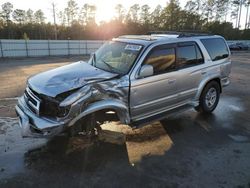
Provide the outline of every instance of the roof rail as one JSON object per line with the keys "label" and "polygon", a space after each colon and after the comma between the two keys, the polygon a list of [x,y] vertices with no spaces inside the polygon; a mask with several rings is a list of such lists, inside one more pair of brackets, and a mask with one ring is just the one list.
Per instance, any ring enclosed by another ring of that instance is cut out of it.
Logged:
{"label": "roof rail", "polygon": [[178,38],[190,37],[201,36],[208,36],[213,34],[209,33],[205,33],[197,31],[190,31],[192,32],[188,31],[151,31],[147,33],[149,34],[147,35],[160,34],[174,35],[178,35]]}

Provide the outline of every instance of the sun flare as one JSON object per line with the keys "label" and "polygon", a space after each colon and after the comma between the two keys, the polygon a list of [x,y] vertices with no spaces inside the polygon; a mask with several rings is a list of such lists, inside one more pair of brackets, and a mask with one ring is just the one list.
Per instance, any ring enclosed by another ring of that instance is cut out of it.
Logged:
{"label": "sun flare", "polygon": [[96,15],[96,19],[97,23],[99,23],[103,21],[107,22],[111,20],[115,17],[116,14],[114,5],[110,5],[109,3],[105,3],[104,1],[100,3],[97,9]]}

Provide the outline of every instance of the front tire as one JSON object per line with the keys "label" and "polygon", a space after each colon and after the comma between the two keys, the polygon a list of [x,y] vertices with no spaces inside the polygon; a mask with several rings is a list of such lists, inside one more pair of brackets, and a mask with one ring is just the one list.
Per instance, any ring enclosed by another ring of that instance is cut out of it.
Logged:
{"label": "front tire", "polygon": [[199,112],[206,113],[212,113],[215,109],[216,108],[219,101],[220,95],[220,85],[215,81],[211,81],[206,85],[201,94],[199,101],[199,106],[195,107],[195,110]]}
{"label": "front tire", "polygon": [[95,128],[98,129],[100,128],[96,120],[95,113],[91,114],[90,114],[76,122],[76,124],[70,127],[69,127],[68,131],[68,135],[69,137],[73,137],[78,136],[80,132],[87,134],[89,134],[91,132],[93,133],[95,130]]}

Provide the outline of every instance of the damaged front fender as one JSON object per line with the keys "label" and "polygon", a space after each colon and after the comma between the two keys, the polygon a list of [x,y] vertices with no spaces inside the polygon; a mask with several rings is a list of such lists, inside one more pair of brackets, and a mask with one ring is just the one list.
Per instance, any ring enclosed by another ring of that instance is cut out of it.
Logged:
{"label": "damaged front fender", "polygon": [[130,122],[129,114],[128,109],[126,105],[121,103],[119,100],[113,99],[107,99],[105,100],[99,101],[92,104],[88,105],[88,107],[76,117],[71,121],[70,120],[69,126],[70,126],[74,125],[77,121],[81,119],[87,115],[98,111],[106,109],[110,109],[114,110],[117,114],[121,122],[125,124],[129,124]]}
{"label": "damaged front fender", "polygon": [[[68,126],[72,126],[79,120],[87,115],[98,111],[107,109],[114,110],[117,114],[120,121],[125,124],[129,124],[130,120],[128,102],[128,96],[129,86],[128,77],[124,76],[124,77],[116,79],[108,80],[100,82],[96,82],[88,85],[78,91],[65,99],[60,105],[61,106],[68,105],[68,101],[76,101],[72,105],[72,107],[69,119],[71,119]],[[73,100],[77,98],[79,99],[77,101]]]}

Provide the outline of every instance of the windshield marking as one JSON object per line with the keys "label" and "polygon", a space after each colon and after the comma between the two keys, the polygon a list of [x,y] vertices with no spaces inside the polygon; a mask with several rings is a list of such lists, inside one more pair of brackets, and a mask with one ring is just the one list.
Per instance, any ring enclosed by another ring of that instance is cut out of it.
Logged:
{"label": "windshield marking", "polygon": [[126,44],[125,50],[138,51],[140,51],[142,47],[141,45],[136,45],[128,44],[127,46]]}

